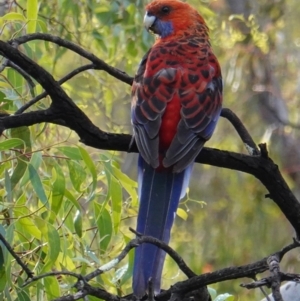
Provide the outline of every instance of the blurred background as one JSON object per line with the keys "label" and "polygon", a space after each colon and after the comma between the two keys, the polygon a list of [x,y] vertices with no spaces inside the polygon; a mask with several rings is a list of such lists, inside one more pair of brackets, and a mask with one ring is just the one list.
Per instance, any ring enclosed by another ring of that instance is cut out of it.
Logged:
{"label": "blurred background", "polygon": [[[221,64],[224,83],[224,106],[234,111],[243,122],[257,144],[262,142],[267,143],[271,158],[277,163],[284,177],[296,196],[300,197],[299,101],[300,85],[300,39],[299,22],[300,8],[298,0],[188,0],[203,15],[210,29],[211,44]],[[188,195],[181,203],[172,233],[171,246],[182,256],[193,271],[199,274],[214,271],[225,267],[247,264],[262,258],[292,242],[293,230],[273,201],[264,197],[268,192],[264,186],[252,176],[231,170],[196,164]],[[77,135],[62,127],[51,125],[36,125],[30,129],[32,150],[39,151],[44,162],[38,168],[47,192],[46,176],[54,166],[53,159],[60,164],[66,183],[79,205],[67,215],[71,196],[66,199],[63,212],[57,214],[57,220],[64,221],[67,232],[76,232],[73,241],[80,264],[85,260],[106,262],[119,252],[133,235],[128,231],[128,225],[134,227],[137,209],[136,190],[136,155],[116,152],[106,152],[88,148],[81,144],[95,164],[98,175],[94,196],[89,198],[91,175],[83,161],[67,151],[75,151],[79,144]],[[38,1],[38,20],[35,31],[49,33],[74,42],[103,60],[133,76],[141,58],[154,41],[154,37],[144,30],[143,23],[145,0],[81,0]],[[131,133],[130,114],[130,87],[101,71],[90,70],[78,75],[62,86],[73,100],[92,120],[99,128],[110,132]],[[19,48],[45,68],[57,79],[88,62],[70,51],[50,43],[35,40]],[[15,88],[1,87],[1,108],[11,113],[31,98],[26,82],[20,82],[15,72],[10,69],[5,77]],[[205,146],[236,152],[247,153],[245,147],[229,122],[221,117],[213,137]],[[115,293],[130,293],[129,271],[126,266],[97,280],[101,285]],[[259,290],[247,291],[239,286],[251,279],[241,279],[212,285],[218,292],[234,294],[236,300],[259,300],[264,297]],[[26,22],[1,20],[1,39],[7,40],[26,33]],[[185,278],[171,260],[167,260],[163,278],[163,285],[166,289],[172,284]],[[14,12],[28,17],[28,1],[1,1],[0,6],[4,14]],[[281,271],[298,273],[300,269],[299,250],[295,250],[285,255]],[[86,172],[81,179],[81,188],[76,190],[76,180],[69,175],[75,172]],[[100,238],[96,235],[111,217],[114,232],[106,229]],[[81,229],[87,233],[81,236],[76,228],[76,211],[81,218]],[[21,197],[20,189],[25,185],[21,180],[16,185],[14,193],[17,200]],[[51,102],[46,98],[31,109],[43,108]],[[95,202],[101,205],[99,216],[101,221],[94,216]],[[30,212],[34,211],[32,197],[25,202]],[[77,161],[72,168],[62,156]],[[93,229],[93,223],[97,223],[99,228]],[[35,92],[43,91],[38,85]],[[104,207],[108,214],[101,215]],[[114,203],[119,208],[114,211]]]}

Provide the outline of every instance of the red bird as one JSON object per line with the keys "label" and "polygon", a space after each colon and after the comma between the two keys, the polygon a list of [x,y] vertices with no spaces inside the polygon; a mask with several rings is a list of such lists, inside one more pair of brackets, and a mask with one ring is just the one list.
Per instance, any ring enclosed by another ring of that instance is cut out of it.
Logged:
{"label": "red bird", "polygon": [[[139,196],[140,204],[137,225],[137,231],[143,234],[155,237],[168,243],[170,238],[170,233],[180,198],[185,195],[194,161],[205,143],[212,135],[221,112],[222,96],[222,80],[220,66],[210,46],[207,26],[204,20],[195,9],[188,4],[177,0],[156,0],[147,5],[144,21],[145,27],[157,36],[155,43],[142,59],[132,87],[132,122],[134,130],[134,136],[140,153],[138,167]],[[140,299],[146,292],[150,278],[156,294],[160,293],[160,285],[165,252],[150,244],[143,244],[136,249],[133,276],[133,292]]]}

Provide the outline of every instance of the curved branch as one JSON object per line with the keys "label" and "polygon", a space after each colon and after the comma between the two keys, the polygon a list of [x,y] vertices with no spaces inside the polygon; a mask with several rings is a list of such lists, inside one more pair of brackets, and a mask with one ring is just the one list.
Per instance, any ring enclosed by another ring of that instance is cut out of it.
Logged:
{"label": "curved branch", "polygon": [[222,269],[214,272],[208,273],[202,275],[196,276],[192,278],[175,284],[170,289],[163,292],[156,297],[156,300],[160,301],[164,301],[169,300],[172,294],[182,294],[206,285],[229,280],[242,278],[245,277],[254,278],[256,274],[261,273],[269,269],[268,260],[271,256],[276,256],[281,260],[288,250],[290,250],[299,247],[299,243],[295,240],[294,242],[282,250],[251,264],[235,267],[231,267]]}
{"label": "curved branch", "polygon": [[250,155],[258,155],[261,153],[260,152],[252,138],[243,124],[237,116],[230,110],[226,108],[223,108],[221,112],[221,116],[229,120],[241,138],[245,145]]}
{"label": "curved branch", "polygon": [[87,283],[83,283],[81,288],[78,292],[73,295],[70,295],[62,296],[51,301],[73,301],[83,299],[87,296],[90,295],[98,298],[102,300],[111,301],[129,301],[127,300],[119,297],[115,295],[111,294],[104,290],[99,288],[93,287]]}
{"label": "curved branch", "polygon": [[[93,64],[86,64],[88,65],[84,65],[75,69],[59,80],[58,82],[60,85],[67,81],[78,74],[84,71],[91,69],[95,69],[95,65]],[[22,113],[30,107],[48,95],[47,91],[44,91],[44,92],[38,95],[31,100],[20,108],[15,112],[15,115],[18,115]]]}
{"label": "curved branch", "polygon": [[121,81],[130,85],[132,84],[133,78],[128,75],[124,72],[120,70],[109,65],[91,53],[85,50],[76,44],[74,43],[53,35],[42,33],[36,33],[32,34],[24,35],[23,36],[10,40],[9,43],[16,46],[35,40],[41,40],[45,41],[52,42],[58,45],[66,48],[89,60],[94,63],[99,70],[103,70]]}
{"label": "curved branch", "polygon": [[149,243],[154,245],[163,250],[175,261],[177,265],[184,274],[189,278],[196,276],[196,275],[187,265],[184,261],[182,257],[178,255],[178,253],[173,250],[170,246],[162,241],[150,236],[143,235],[130,228],[130,230],[138,236],[137,240],[139,244],[145,243]]}
{"label": "curved branch", "polygon": [[34,90],[35,84],[31,78],[27,73],[26,71],[25,71],[17,65],[11,61],[8,60],[7,62],[7,66],[11,67],[24,77],[24,78],[28,84],[30,92],[32,97],[34,96]]}
{"label": "curved branch", "polygon": [[[263,278],[257,281],[251,283],[245,284],[241,284],[240,286],[245,288],[250,289],[260,288],[264,286],[270,287],[270,285],[272,281],[272,276],[268,276],[270,277]],[[286,281],[300,282],[300,276],[299,274],[285,273],[279,272],[280,276],[281,282]]]}
{"label": "curved branch", "polygon": [[37,281],[44,278],[52,276],[59,276],[64,275],[73,277],[78,279],[78,280],[82,279],[82,276],[80,274],[72,273],[74,272],[62,271],[52,271],[54,272],[50,272],[35,276],[33,276],[22,284],[22,287],[24,287],[32,283],[33,282]]}
{"label": "curved branch", "polygon": [[19,256],[15,253],[13,249],[10,245],[6,240],[2,234],[0,232],[0,240],[7,249],[12,256],[16,261],[22,268],[25,272],[27,276],[27,277],[32,279],[34,274],[27,266],[27,265],[23,263]]}
{"label": "curved branch", "polygon": [[131,228],[129,229],[139,237],[131,240],[122,251],[119,255],[112,260],[84,277],[83,277],[86,282],[88,282],[92,279],[101,274],[112,269],[114,267],[120,262],[124,259],[131,249],[135,248],[144,243],[149,243],[155,245],[163,250],[176,262],[178,266],[181,270],[188,278],[192,278],[196,275],[186,264],[182,258],[169,246],[165,243],[153,237],[147,236],[142,235]]}

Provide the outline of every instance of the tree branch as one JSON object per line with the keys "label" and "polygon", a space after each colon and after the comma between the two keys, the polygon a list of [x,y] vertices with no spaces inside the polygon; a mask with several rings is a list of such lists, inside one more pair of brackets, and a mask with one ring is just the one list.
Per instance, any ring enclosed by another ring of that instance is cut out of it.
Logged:
{"label": "tree branch", "polygon": [[85,50],[76,44],[72,42],[66,40],[59,37],[44,33],[36,33],[32,34],[25,35],[11,40],[8,42],[14,46],[16,46],[35,40],[40,40],[52,42],[62,47],[64,47],[91,61],[93,63],[94,63],[97,69],[105,71],[109,74],[123,82],[132,85],[133,78],[128,75],[124,72],[120,70],[109,65],[91,53]]}
{"label": "tree branch", "polygon": [[221,116],[229,120],[234,127],[244,143],[250,155],[260,155],[260,152],[252,138],[247,130],[243,124],[237,116],[230,110],[226,108],[222,108]]}
{"label": "tree branch", "polygon": [[271,256],[267,259],[267,263],[269,267],[270,273],[272,274],[271,281],[271,285],[273,297],[275,301],[283,301],[282,296],[280,292],[281,279],[279,263],[279,259],[278,256],[274,255],[272,256]]}
{"label": "tree branch", "polygon": [[244,277],[253,278],[259,273],[266,271],[269,267],[268,262],[268,258],[272,256],[277,256],[281,260],[286,253],[290,250],[299,247],[300,245],[298,241],[294,241],[293,243],[279,251],[254,263],[242,266],[225,268],[211,273],[207,273],[202,275],[196,276],[192,278],[175,284],[168,290],[163,292],[155,298],[159,301],[164,301],[168,300],[172,294],[182,294],[200,287],[211,284]]}
{"label": "tree branch", "polygon": [[[95,65],[93,64],[89,64],[82,66],[73,70],[73,71],[69,73],[58,81],[59,84],[61,85],[76,75],[84,71],[91,69],[95,69]],[[15,115],[21,114],[22,113],[30,107],[48,95],[47,91],[44,91],[44,92],[38,95],[31,100],[20,108],[15,112]]]}
{"label": "tree branch", "polygon": [[20,258],[14,251],[12,247],[10,245],[6,240],[2,234],[0,232],[0,239],[3,244],[7,249],[12,256],[22,268],[25,272],[28,278],[32,278],[34,273],[28,268],[26,264],[24,264],[22,260]]}

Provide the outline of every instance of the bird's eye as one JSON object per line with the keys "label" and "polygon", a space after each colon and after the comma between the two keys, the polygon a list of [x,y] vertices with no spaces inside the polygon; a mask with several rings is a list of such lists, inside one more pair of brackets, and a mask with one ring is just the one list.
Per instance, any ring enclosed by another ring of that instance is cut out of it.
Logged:
{"label": "bird's eye", "polygon": [[166,14],[170,12],[170,7],[166,6],[162,7],[161,11],[165,14]]}

